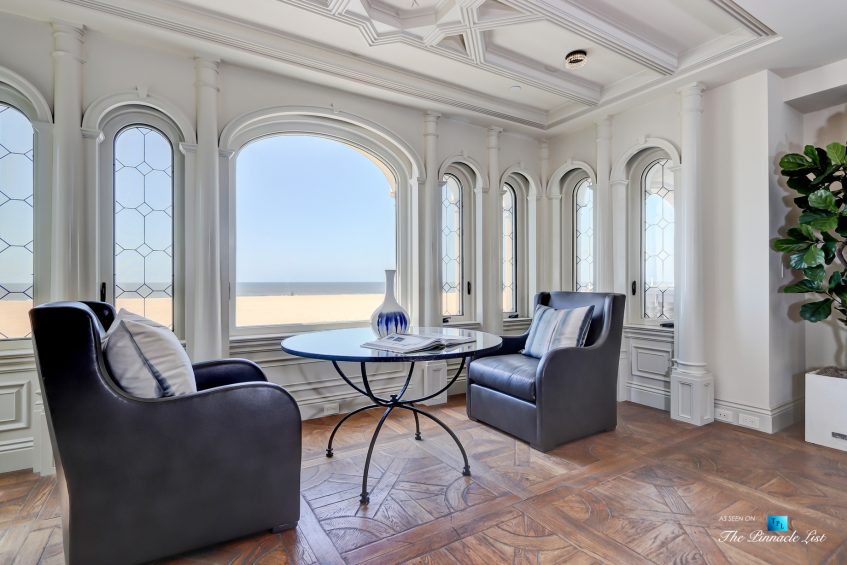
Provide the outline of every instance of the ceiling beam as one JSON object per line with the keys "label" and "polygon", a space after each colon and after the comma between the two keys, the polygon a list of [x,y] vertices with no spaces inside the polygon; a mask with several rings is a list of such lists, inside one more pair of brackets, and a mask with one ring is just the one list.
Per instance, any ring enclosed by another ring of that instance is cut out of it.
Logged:
{"label": "ceiling beam", "polygon": [[671,75],[676,71],[678,64],[677,55],[669,52],[609,21],[585,9],[564,0],[499,0],[503,3],[525,12],[539,15],[561,27],[566,29],[663,75]]}

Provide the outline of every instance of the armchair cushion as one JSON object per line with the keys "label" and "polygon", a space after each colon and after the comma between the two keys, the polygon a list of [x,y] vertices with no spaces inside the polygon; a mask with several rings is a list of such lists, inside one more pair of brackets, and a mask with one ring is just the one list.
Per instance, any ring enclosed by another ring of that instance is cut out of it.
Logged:
{"label": "armchair cushion", "polygon": [[529,402],[535,402],[536,396],[536,371],[539,363],[538,359],[519,354],[510,354],[487,357],[474,360],[470,365],[469,372],[470,380],[474,383]]}
{"label": "armchair cushion", "polygon": [[559,310],[539,304],[536,308],[523,353],[525,355],[539,359],[550,350],[568,347],[582,347],[585,343],[594,310],[594,305],[570,309],[563,309]]}
{"label": "armchair cushion", "polygon": [[182,395],[197,392],[192,365],[186,353],[172,331],[156,323],[131,313],[121,310],[104,338],[104,355],[110,371],[120,387],[129,394],[141,398],[157,398]]}

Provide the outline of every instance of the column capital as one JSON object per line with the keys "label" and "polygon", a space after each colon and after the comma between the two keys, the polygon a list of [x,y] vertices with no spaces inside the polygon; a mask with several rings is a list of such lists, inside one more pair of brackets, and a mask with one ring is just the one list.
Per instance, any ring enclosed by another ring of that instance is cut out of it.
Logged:
{"label": "column capital", "polygon": [[201,56],[194,56],[195,72],[195,87],[207,87],[219,90],[218,80],[219,76],[219,59]]}
{"label": "column capital", "polygon": [[677,90],[681,97],[683,111],[691,111],[702,112],[702,94],[706,87],[701,83],[695,82],[685,85]]}
{"label": "column capital", "polygon": [[54,44],[52,53],[54,57],[70,56],[81,63],[84,63],[82,52],[85,34],[85,27],[61,21],[51,21]]}
{"label": "column capital", "polygon": [[503,132],[503,128],[492,126],[487,129],[488,149],[494,149],[499,148],[499,135]]}
{"label": "column capital", "polygon": [[597,140],[606,140],[611,138],[611,126],[612,122],[611,117],[612,116],[606,115],[601,118],[595,122],[597,135]]}
{"label": "column capital", "polygon": [[437,112],[431,111],[426,111],[424,115],[424,134],[426,137],[431,136],[437,136],[437,124],[441,114]]}

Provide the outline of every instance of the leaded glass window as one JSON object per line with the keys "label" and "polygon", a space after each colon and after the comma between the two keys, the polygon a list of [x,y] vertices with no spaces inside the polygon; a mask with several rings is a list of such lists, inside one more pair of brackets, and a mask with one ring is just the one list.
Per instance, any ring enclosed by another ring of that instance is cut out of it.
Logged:
{"label": "leaded glass window", "polygon": [[504,313],[515,313],[517,309],[517,229],[516,196],[514,188],[507,184],[503,187],[502,206],[502,301]]}
{"label": "leaded glass window", "polygon": [[645,169],[642,181],[642,293],[643,315],[644,319],[665,320],[673,319],[674,307],[674,183],[673,174],[669,167],[669,160],[662,159],[654,162]]}
{"label": "leaded glass window", "polygon": [[0,103],[0,339],[27,337],[31,333],[27,314],[33,305],[34,266],[33,245],[34,234],[33,223],[34,218],[33,209],[33,126],[26,116],[14,107]]}
{"label": "leaded glass window", "polygon": [[594,188],[590,179],[586,178],[576,184],[573,197],[574,219],[574,287],[576,291],[592,292],[595,288],[594,283]]}
{"label": "leaded glass window", "polygon": [[173,146],[166,136],[158,130],[144,125],[133,125],[122,130],[116,135],[114,143],[114,287],[115,305],[143,315],[169,327],[173,327],[174,262],[173,257],[173,220],[174,198],[173,169]]}
{"label": "leaded glass window", "polygon": [[443,177],[442,187],[441,226],[442,287],[442,315],[447,316],[463,316],[463,295],[462,291],[463,281],[463,208],[462,187],[460,181],[453,174],[448,174]]}

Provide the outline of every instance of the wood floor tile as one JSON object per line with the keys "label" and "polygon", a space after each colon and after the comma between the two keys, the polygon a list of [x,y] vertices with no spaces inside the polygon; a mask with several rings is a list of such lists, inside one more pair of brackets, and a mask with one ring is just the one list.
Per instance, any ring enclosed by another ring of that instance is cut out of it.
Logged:
{"label": "wood floor tile", "polygon": [[[457,433],[467,450],[472,476],[461,476],[463,461],[455,442],[434,423],[421,418],[423,441],[414,440],[414,417],[402,410],[388,418],[377,443],[368,476],[369,505],[359,505],[362,471],[371,435],[382,410],[366,411],[347,420],[335,439],[333,458],[326,457],[326,443],[341,415],[304,422],[300,521],[296,529],[277,534],[266,532],[159,561],[174,565],[245,564],[415,564],[663,563],[708,564],[806,563],[847,564],[847,454],[803,442],[802,425],[771,436],[722,424],[698,428],[670,420],[666,412],[621,402],[617,430],[585,438],[543,454],[488,426],[467,420],[461,395],[431,410]],[[23,471],[0,475],[0,564],[57,565],[64,563],[60,498],[54,479]],[[728,529],[748,537],[765,528],[767,514],[787,515],[800,536],[813,529],[827,537],[814,544],[722,540]],[[752,517],[742,522],[721,521],[726,516]]]}

